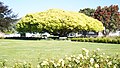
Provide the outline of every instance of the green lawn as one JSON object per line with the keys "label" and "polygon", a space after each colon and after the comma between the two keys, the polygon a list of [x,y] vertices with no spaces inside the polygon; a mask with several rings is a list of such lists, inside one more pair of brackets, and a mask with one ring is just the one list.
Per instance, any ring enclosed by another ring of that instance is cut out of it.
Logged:
{"label": "green lawn", "polygon": [[8,60],[8,64],[11,64],[17,62],[22,62],[26,61],[30,62],[34,64],[38,61],[38,57],[40,61],[45,59],[48,58],[60,58],[65,56],[66,55],[79,55],[77,54],[81,53],[81,48],[86,48],[90,50],[94,50],[98,48],[102,49],[100,50],[100,54],[101,53],[105,52],[106,54],[111,55],[115,55],[115,53],[118,53],[120,56],[120,44],[111,44],[99,43],[95,43],[79,42],[63,41],[47,40],[48,41],[44,40],[12,40],[0,39],[0,60],[5,59],[6,59]]}

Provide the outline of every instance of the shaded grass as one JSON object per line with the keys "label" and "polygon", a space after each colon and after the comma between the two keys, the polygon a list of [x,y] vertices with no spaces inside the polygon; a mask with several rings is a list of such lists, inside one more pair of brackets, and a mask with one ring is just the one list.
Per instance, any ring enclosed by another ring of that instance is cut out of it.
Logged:
{"label": "shaded grass", "polygon": [[54,58],[60,58],[65,56],[63,55],[76,55],[81,53],[81,49],[84,48],[86,48],[91,51],[96,49],[99,48],[101,49],[100,52],[101,53],[105,52],[106,54],[114,56],[116,52],[117,53],[120,55],[120,44],[111,44],[99,43],[95,43],[81,42],[77,42],[65,41],[49,40],[12,40],[0,39],[0,60],[5,59],[7,59],[9,64],[12,64],[16,62],[23,62],[25,61],[33,63],[35,66],[37,62],[37,61],[46,59],[47,58],[51,59]]}

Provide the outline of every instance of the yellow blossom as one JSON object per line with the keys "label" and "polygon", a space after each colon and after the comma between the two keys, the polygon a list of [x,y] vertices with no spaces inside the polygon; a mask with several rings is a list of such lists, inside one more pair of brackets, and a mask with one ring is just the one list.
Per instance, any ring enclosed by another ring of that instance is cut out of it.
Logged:
{"label": "yellow blossom", "polygon": [[67,66],[71,68],[72,67],[70,64]]}
{"label": "yellow blossom", "polygon": [[90,51],[85,48],[83,48],[81,49],[87,53]]}
{"label": "yellow blossom", "polygon": [[97,51],[100,51],[100,48],[97,48]]}
{"label": "yellow blossom", "polygon": [[79,57],[83,59],[84,59],[83,55],[81,54],[79,54]]}
{"label": "yellow blossom", "polygon": [[43,65],[41,66],[48,65],[50,64],[46,61],[44,61],[40,64]]}
{"label": "yellow blossom", "polygon": [[95,64],[95,68],[99,68],[99,65],[97,64]]}
{"label": "yellow blossom", "polygon": [[94,63],[94,59],[92,58],[90,58],[90,63],[93,64]]}
{"label": "yellow blossom", "polygon": [[40,68],[40,65],[38,63],[37,68]]}
{"label": "yellow blossom", "polygon": [[110,66],[111,64],[112,66],[112,62],[110,60],[107,64]]}

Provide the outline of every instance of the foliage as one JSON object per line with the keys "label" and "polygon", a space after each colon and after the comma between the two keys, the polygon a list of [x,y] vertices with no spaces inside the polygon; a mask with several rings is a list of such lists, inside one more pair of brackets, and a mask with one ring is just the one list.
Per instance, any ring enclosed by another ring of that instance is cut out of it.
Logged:
{"label": "foliage", "polygon": [[120,65],[120,58],[117,58],[120,56],[116,55],[115,57],[112,57],[104,55],[104,53],[102,54],[98,54],[98,51],[101,49],[97,48],[96,52],[95,49],[93,52],[89,53],[89,50],[88,50],[84,48],[82,48],[82,54],[77,55],[79,56],[71,55],[70,57],[68,56],[64,57],[66,58],[61,59],[57,59],[51,60],[47,59],[39,64],[39,68],[41,67],[44,68],[79,68],[77,67],[86,68],[90,68],[88,67],[93,68],[103,68],[107,67],[112,68],[110,67],[114,68],[112,67],[118,68]]}
{"label": "foliage", "polygon": [[102,8],[100,7],[102,6],[98,6],[94,14],[94,18],[97,19],[102,22],[105,28],[105,30],[103,34],[106,35],[107,35],[111,32],[116,31],[120,25],[120,19],[119,15],[120,17],[120,12],[118,12],[119,8],[118,5],[112,5],[110,6],[106,6]]}
{"label": "foliage", "polygon": [[17,19],[16,20],[17,15],[15,15],[12,13],[12,9],[9,9],[8,6],[4,5],[1,1],[0,3],[0,32],[11,32],[12,29],[13,31],[13,24]]}
{"label": "foliage", "polygon": [[88,16],[93,17],[94,15],[95,9],[87,8],[83,9],[79,9],[81,10],[78,12],[86,14]]}
{"label": "foliage", "polygon": [[[64,58],[58,59],[47,59],[43,61],[38,63],[38,65],[36,65],[36,68],[80,68],[78,67],[83,68],[119,68],[120,66],[120,60],[119,55],[111,56],[105,55],[105,53],[99,53],[100,49],[98,47],[97,50],[95,50],[91,52],[85,48],[82,48],[82,53],[77,56],[75,55],[67,56],[67,54]],[[30,63],[25,62],[21,63],[18,62],[14,64],[13,67],[10,68],[33,68],[32,64]],[[6,59],[5,61],[1,61],[0,67],[5,68],[7,68],[6,61],[7,63]]]}
{"label": "foliage", "polygon": [[118,5],[112,5],[110,6],[106,6],[102,8],[101,6],[98,6],[97,9],[93,9],[89,8],[82,9],[81,8],[79,12],[86,14],[86,15],[94,18],[97,19],[102,22],[105,28],[105,31],[103,33],[104,35],[108,35],[110,33],[108,32],[113,32],[120,28],[120,12],[118,11],[119,9]]}
{"label": "foliage", "polygon": [[101,22],[97,20],[87,16],[81,13],[76,12],[66,11],[58,9],[49,9],[49,10],[42,12],[35,13],[31,14],[28,14],[20,20],[17,24],[17,31],[20,32],[46,32],[50,33],[54,35],[62,36],[66,36],[68,33],[73,32],[77,32],[81,30],[94,31],[98,32],[99,31],[103,30],[103,26]]}
{"label": "foliage", "polygon": [[71,38],[71,41],[75,41],[84,42],[91,42],[104,43],[109,43],[120,44],[120,38],[118,37],[114,38],[104,37],[99,37],[97,38]]}

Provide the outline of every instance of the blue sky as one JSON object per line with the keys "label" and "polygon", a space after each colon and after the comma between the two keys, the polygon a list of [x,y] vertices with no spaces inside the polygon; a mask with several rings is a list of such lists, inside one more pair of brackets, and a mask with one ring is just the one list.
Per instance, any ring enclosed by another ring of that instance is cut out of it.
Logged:
{"label": "blue sky", "polygon": [[19,17],[21,17],[28,13],[40,12],[41,11],[47,10],[53,8],[57,8],[65,10],[74,11],[78,12],[80,9],[87,8],[96,8],[98,6],[109,6],[113,4],[115,4],[119,5],[120,8],[120,0],[0,0],[0,1],[4,3],[4,5],[6,5],[10,7],[8,8],[12,8],[13,12],[19,15]]}

